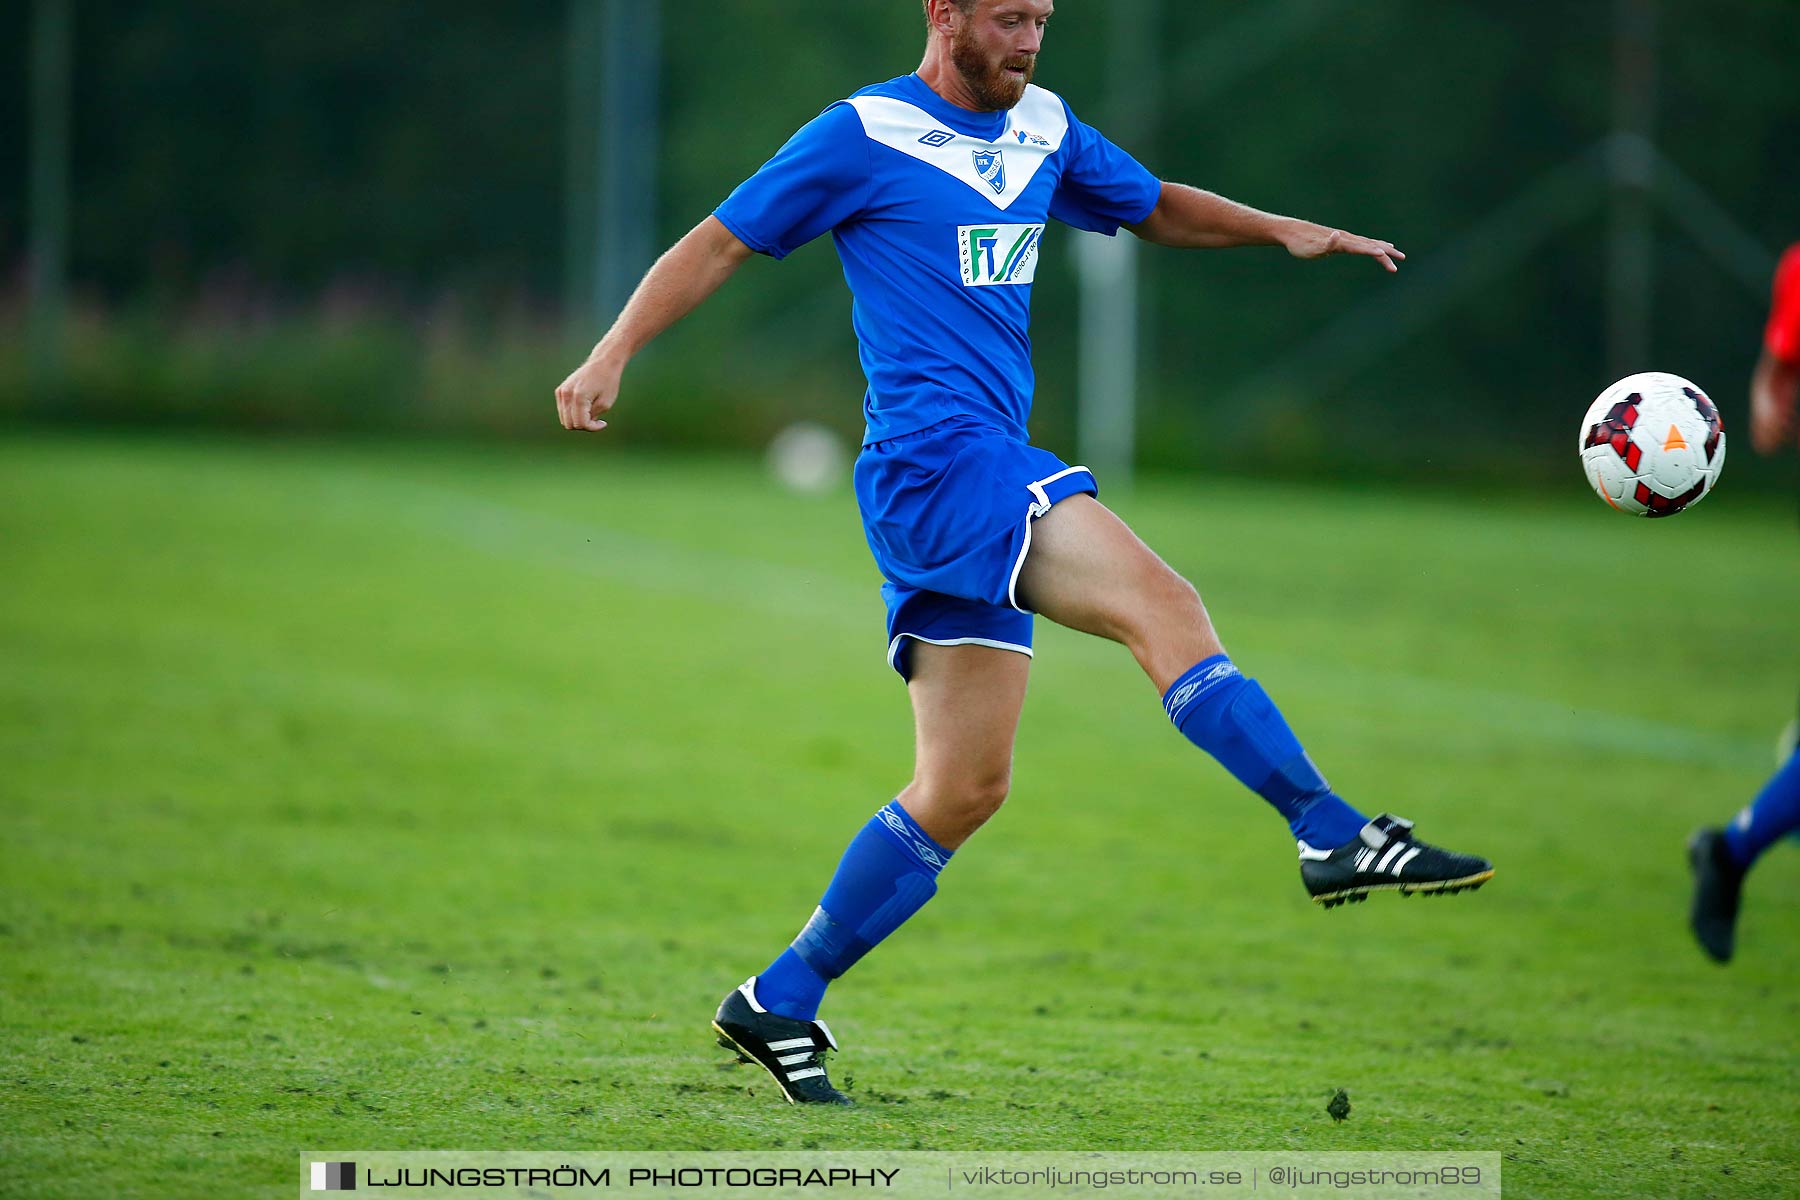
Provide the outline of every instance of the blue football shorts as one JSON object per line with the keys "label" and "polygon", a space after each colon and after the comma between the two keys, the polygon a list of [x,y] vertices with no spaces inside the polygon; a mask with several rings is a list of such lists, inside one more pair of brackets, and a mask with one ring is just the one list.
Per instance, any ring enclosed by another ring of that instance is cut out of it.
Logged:
{"label": "blue football shorts", "polygon": [[959,415],[913,433],[864,446],[855,464],[854,482],[866,538],[885,581],[889,665],[907,679],[909,639],[939,645],[985,645],[1031,655],[1033,616],[1020,605],[1016,592],[1018,577],[1030,547],[1032,522],[1066,497],[1099,490],[1091,473],[977,419]]}

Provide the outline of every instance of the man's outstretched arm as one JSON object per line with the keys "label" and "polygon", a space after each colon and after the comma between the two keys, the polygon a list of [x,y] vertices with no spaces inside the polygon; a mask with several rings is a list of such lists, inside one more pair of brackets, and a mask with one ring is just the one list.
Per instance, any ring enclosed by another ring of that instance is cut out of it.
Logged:
{"label": "man's outstretched arm", "polygon": [[598,431],[607,425],[601,418],[616,402],[621,376],[626,365],[639,350],[710,296],[753,252],[715,217],[709,216],[660,257],[640,282],[613,325],[582,364],[555,390],[561,423],[569,430]]}
{"label": "man's outstretched arm", "polygon": [[1180,248],[1221,248],[1251,245],[1281,245],[1297,258],[1310,259],[1335,254],[1356,254],[1376,258],[1391,273],[1405,257],[1392,243],[1367,238],[1302,220],[1262,212],[1210,192],[1180,184],[1163,182],[1157,204],[1145,220],[1128,228],[1140,238],[1159,244]]}

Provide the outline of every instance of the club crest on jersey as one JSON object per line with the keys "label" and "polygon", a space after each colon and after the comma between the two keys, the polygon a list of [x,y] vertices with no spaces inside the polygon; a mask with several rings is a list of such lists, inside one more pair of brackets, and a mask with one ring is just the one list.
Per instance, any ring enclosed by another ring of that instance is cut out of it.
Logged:
{"label": "club crest on jersey", "polygon": [[973,150],[972,155],[977,174],[997,195],[1005,193],[1006,183],[1002,153],[998,150]]}

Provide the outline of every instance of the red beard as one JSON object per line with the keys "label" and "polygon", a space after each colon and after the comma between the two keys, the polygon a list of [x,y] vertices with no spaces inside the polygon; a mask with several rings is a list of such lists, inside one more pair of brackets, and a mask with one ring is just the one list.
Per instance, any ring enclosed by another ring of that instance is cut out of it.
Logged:
{"label": "red beard", "polygon": [[[1035,71],[1035,55],[1023,55],[1009,61],[992,62],[976,40],[972,24],[964,23],[952,42],[951,59],[967,88],[984,109],[996,111],[1010,109],[1019,102]],[[1021,73],[1013,74],[1006,70],[1009,66],[1019,68]]]}

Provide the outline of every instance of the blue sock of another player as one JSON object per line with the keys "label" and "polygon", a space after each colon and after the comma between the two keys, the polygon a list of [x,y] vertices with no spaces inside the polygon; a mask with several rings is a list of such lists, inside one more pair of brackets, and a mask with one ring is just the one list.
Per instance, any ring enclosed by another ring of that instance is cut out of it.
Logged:
{"label": "blue sock of another player", "polygon": [[1318,849],[1335,848],[1355,838],[1368,820],[1334,793],[1301,746],[1277,708],[1256,681],[1245,677],[1222,653],[1201,661],[1181,676],[1164,695],[1164,706],[1171,720],[1187,739],[1216,758],[1229,772],[1275,807],[1288,821],[1295,837]]}
{"label": "blue sock of another player", "polygon": [[919,910],[937,889],[937,875],[953,855],[933,841],[895,800],[882,808],[852,839],[816,911],[793,943],[756,979],[757,1000],[770,1011],[799,1020],[814,1020],[827,986]]}
{"label": "blue sock of another player", "polygon": [[1733,857],[1741,867],[1749,867],[1767,848],[1786,834],[1800,827],[1800,750],[1797,750],[1764,786],[1756,798],[1744,808],[1724,831],[1724,839]]}

